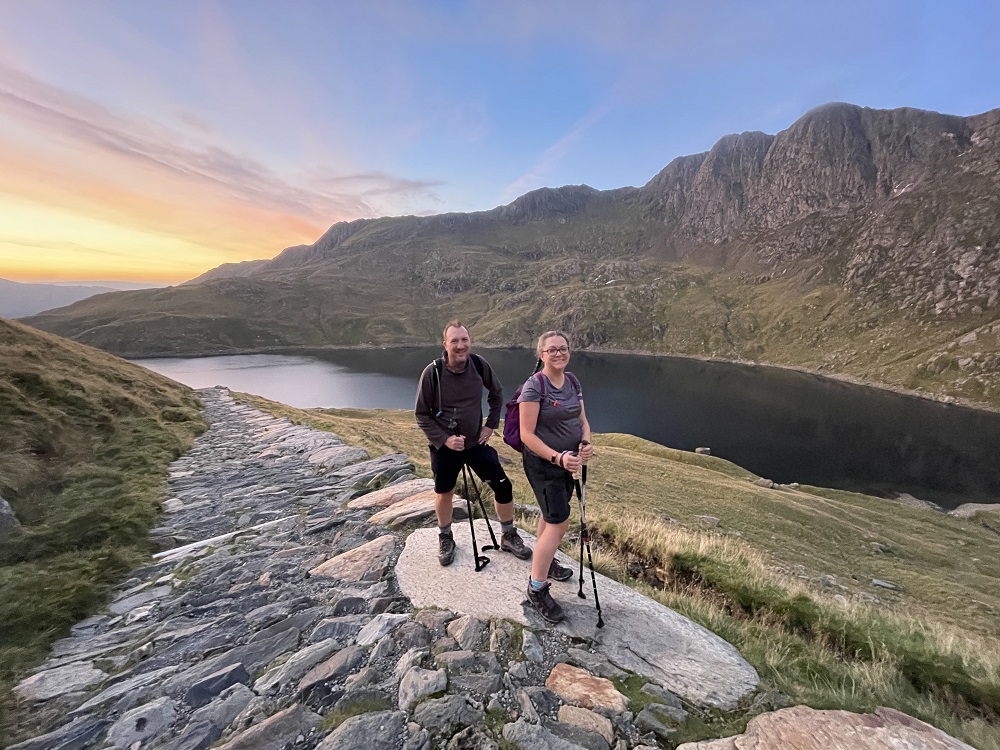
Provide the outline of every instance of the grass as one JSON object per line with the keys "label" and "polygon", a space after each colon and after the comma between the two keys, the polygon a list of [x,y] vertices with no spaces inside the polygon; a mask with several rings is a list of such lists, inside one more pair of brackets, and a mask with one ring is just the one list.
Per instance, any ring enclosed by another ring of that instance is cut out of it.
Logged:
{"label": "grass", "polygon": [[[595,567],[703,625],[734,644],[761,674],[763,690],[812,707],[870,711],[879,706],[892,706],[932,724],[982,750],[1000,750],[1000,559],[997,535],[975,519],[961,519],[860,494],[819,488],[767,489],[753,485],[754,475],[721,459],[678,451],[625,435],[595,435],[598,454],[590,470],[587,516],[595,532]],[[409,411],[299,410],[244,396],[255,405],[363,444],[374,453],[396,451],[408,453],[422,476],[430,476],[426,445]],[[679,730],[683,741],[740,733],[754,711],[727,715],[695,715]],[[519,503],[534,503],[515,453],[499,445]],[[886,591],[871,584],[873,577],[896,582],[903,591]],[[705,527],[696,517],[709,514],[722,520],[718,527]],[[879,552],[873,542],[888,546],[890,553]]]}
{"label": "grass", "polygon": [[149,554],[148,532],[159,516],[167,465],[181,454],[204,427],[196,395],[185,387],[99,351],[0,318],[0,493],[11,505],[24,530],[0,546],[0,712],[0,727],[13,707],[10,688],[31,667],[41,662],[53,640],[66,634],[71,625],[99,609],[106,601],[110,589]]}

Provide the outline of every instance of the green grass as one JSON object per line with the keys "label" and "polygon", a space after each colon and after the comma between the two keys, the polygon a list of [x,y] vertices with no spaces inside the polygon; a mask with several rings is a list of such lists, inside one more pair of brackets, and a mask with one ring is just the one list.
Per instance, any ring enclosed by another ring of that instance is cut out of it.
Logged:
{"label": "green grass", "polygon": [[[870,711],[879,706],[894,706],[984,750],[1000,750],[1000,560],[996,535],[975,519],[965,520],[860,494],[819,488],[767,489],[753,485],[753,474],[721,459],[678,451],[625,435],[595,435],[598,456],[590,467],[588,517],[596,533],[595,567],[716,632],[735,645],[761,675],[763,690],[812,707]],[[374,452],[402,451],[414,459],[419,475],[430,476],[425,442],[409,411],[299,410],[244,396],[260,408],[337,433],[350,442],[360,442]],[[728,715],[694,715],[680,729],[684,741],[740,733],[753,712]],[[497,445],[513,483],[517,503],[534,504],[516,454],[505,446]],[[900,583],[903,593],[889,592],[871,585],[873,577]],[[706,529],[696,518],[699,514],[720,517],[720,527]],[[878,553],[872,542],[889,545],[891,554]],[[877,605],[865,603],[873,595],[882,599]]]}
{"label": "green grass", "polygon": [[9,688],[32,666],[42,661],[52,641],[66,634],[70,626],[104,605],[110,589],[149,555],[148,533],[160,514],[167,465],[181,454],[204,427],[197,398],[190,389],[99,351],[0,318],[0,462],[0,494],[9,501],[24,528],[22,533],[0,545],[0,711],[0,727],[12,705]]}

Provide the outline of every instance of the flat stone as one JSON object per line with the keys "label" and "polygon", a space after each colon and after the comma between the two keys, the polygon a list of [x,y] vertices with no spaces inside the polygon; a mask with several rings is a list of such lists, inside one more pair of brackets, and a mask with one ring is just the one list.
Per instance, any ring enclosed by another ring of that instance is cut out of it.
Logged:
{"label": "flat stone", "polygon": [[523,719],[519,719],[515,722],[504,725],[502,732],[504,739],[513,744],[520,750],[580,750],[580,746],[557,736],[541,725],[528,723]]}
{"label": "flat stone", "polygon": [[378,615],[365,625],[357,635],[356,642],[358,645],[365,646],[372,645],[391,632],[400,624],[410,619],[411,614],[400,614],[384,613]]}
{"label": "flat stone", "polygon": [[328,577],[350,582],[378,580],[386,571],[389,559],[395,548],[395,536],[387,534],[358,547],[333,557],[309,571],[310,575]]}
{"label": "flat stone", "polygon": [[326,618],[317,623],[308,640],[313,643],[328,639],[333,639],[346,646],[348,641],[353,641],[361,630],[371,619],[366,615],[347,615],[338,617]]}
{"label": "flat stone", "polygon": [[185,695],[185,701],[193,708],[199,708],[209,703],[228,688],[236,684],[246,684],[250,679],[246,670],[240,662],[226,667],[203,678],[192,685]]}
{"label": "flat stone", "polygon": [[195,711],[191,716],[189,723],[198,722],[206,722],[216,727],[221,731],[230,725],[233,721],[247,706],[257,696],[250,688],[243,684],[236,684],[222,692],[217,700]]}
{"label": "flat stone", "polygon": [[354,446],[335,446],[315,451],[305,459],[311,464],[331,470],[340,469],[354,463],[368,459],[369,455],[365,449]]}
{"label": "flat stone", "polygon": [[744,734],[718,740],[684,743],[676,750],[736,750],[743,748],[794,750],[883,750],[887,748],[918,748],[922,750],[974,750],[970,746],[925,723],[891,708],[879,707],[871,714],[859,714],[838,710],[821,711],[804,706],[796,706],[758,715],[750,721]]}
{"label": "flat stone", "polygon": [[443,669],[432,671],[413,666],[404,675],[400,682],[398,696],[398,705],[401,710],[408,710],[421,699],[429,695],[445,690],[448,683],[447,671]]}
{"label": "flat stone", "polygon": [[610,746],[614,741],[614,730],[611,721],[606,717],[584,708],[568,705],[564,705],[559,708],[558,719],[560,723],[578,727],[587,731],[599,734]]}
{"label": "flat stone", "polygon": [[619,713],[628,709],[629,700],[618,691],[610,680],[598,677],[585,670],[563,663],[555,665],[545,683],[547,688],[570,704],[590,709],[600,707]]}
{"label": "flat stone", "polygon": [[[592,592],[586,589],[587,600],[577,599],[575,582],[553,583],[552,592],[568,617],[553,629],[571,637],[588,640],[617,667],[646,677],[695,705],[731,711],[757,688],[759,679],[754,669],[732,645],[691,620],[623,585],[596,574],[605,627],[597,629]],[[436,529],[417,529],[409,535],[395,568],[399,589],[415,606],[466,613],[484,621],[497,617],[535,628],[549,627],[532,611],[522,606],[530,563],[506,554],[492,553],[490,564],[477,573],[473,564],[468,524],[453,525],[457,545],[456,558],[451,566],[434,568],[437,552]],[[477,523],[477,539],[489,539],[484,520]],[[573,565],[573,561],[560,553],[556,556],[564,564]],[[529,544],[535,540],[522,530],[521,534]]]}
{"label": "flat stone", "polygon": [[81,716],[51,732],[7,747],[7,750],[82,750],[92,744],[104,731],[111,722],[107,720],[91,716]]}
{"label": "flat stone", "polygon": [[341,646],[337,639],[330,638],[302,649],[298,651],[282,664],[270,670],[254,682],[253,689],[258,695],[264,695],[276,691],[280,691],[285,686],[299,680],[319,663],[326,659]]}
{"label": "flat stone", "polygon": [[[376,525],[381,525],[391,528],[398,528],[409,524],[420,523],[435,516],[436,495],[432,491],[424,492],[401,501],[374,514],[369,519],[369,523]],[[456,495],[453,500],[453,520],[467,519],[465,500]]]}
{"label": "flat stone", "polygon": [[343,750],[384,748],[388,749],[401,747],[406,725],[406,714],[401,711],[383,711],[364,714],[347,719],[321,742],[315,750]]}
{"label": "flat stone", "polygon": [[116,615],[124,615],[134,610],[159,600],[172,593],[172,586],[159,586],[113,601],[109,606],[109,610]]}
{"label": "flat stone", "polygon": [[434,479],[419,478],[399,483],[367,494],[347,502],[347,508],[354,509],[379,507],[385,508],[418,494],[428,492],[433,493]]}
{"label": "flat stone", "polygon": [[441,698],[428,700],[418,705],[414,712],[414,721],[424,728],[432,729],[446,735],[452,735],[463,728],[480,724],[484,719],[485,713],[482,707],[475,708],[464,695],[448,695]]}
{"label": "flat stone", "polygon": [[12,691],[22,699],[31,701],[46,700],[100,683],[108,677],[106,673],[96,668],[89,662],[75,663],[37,673],[21,681]]}
{"label": "flat stone", "polygon": [[165,696],[156,700],[133,709],[125,713],[108,731],[107,741],[117,748],[128,748],[138,742],[144,743],[151,738],[161,735],[172,725],[176,717],[176,712],[173,701]]}
{"label": "flat stone", "polygon": [[487,630],[484,623],[471,615],[465,615],[449,623],[447,627],[447,633],[457,641],[464,650],[475,650],[480,646],[487,634]]}
{"label": "flat stone", "polygon": [[273,715],[245,730],[217,749],[220,750],[276,750],[293,744],[297,736],[308,734],[310,730],[319,726],[322,720],[320,716],[299,704],[294,704],[288,708]]}
{"label": "flat stone", "polygon": [[313,668],[303,676],[298,686],[298,693],[304,693],[315,685],[354,672],[367,661],[367,655],[365,649],[360,646],[352,645],[339,651],[331,657]]}

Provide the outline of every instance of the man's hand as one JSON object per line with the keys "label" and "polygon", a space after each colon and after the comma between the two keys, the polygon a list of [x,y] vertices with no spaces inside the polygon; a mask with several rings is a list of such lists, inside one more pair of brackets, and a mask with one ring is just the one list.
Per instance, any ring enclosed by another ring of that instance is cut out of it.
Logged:
{"label": "man's hand", "polygon": [[579,447],[579,454],[584,464],[590,461],[594,454],[594,449],[592,445],[589,441],[582,441]]}
{"label": "man's hand", "polygon": [[452,450],[459,451],[463,451],[465,448],[465,437],[460,435],[452,436],[447,438],[444,445]]}
{"label": "man's hand", "polygon": [[479,434],[478,441],[479,444],[483,445],[487,444],[494,431],[492,428],[487,427],[483,426]]}

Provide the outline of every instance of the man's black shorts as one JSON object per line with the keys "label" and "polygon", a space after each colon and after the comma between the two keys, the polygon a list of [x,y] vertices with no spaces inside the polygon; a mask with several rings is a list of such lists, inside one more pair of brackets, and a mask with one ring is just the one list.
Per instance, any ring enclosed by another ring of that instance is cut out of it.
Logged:
{"label": "man's black shorts", "polygon": [[548,523],[558,524],[568,520],[570,513],[570,504],[574,487],[572,475],[566,470],[539,457],[525,449],[522,454],[524,470],[540,508],[543,519]]}
{"label": "man's black shorts", "polygon": [[500,463],[496,450],[488,445],[478,444],[473,447],[462,451],[455,451],[443,445],[440,449],[430,448],[431,465],[435,480],[435,492],[441,494],[454,490],[463,465],[468,465],[483,482],[487,482],[494,486],[507,479],[506,475]]}

